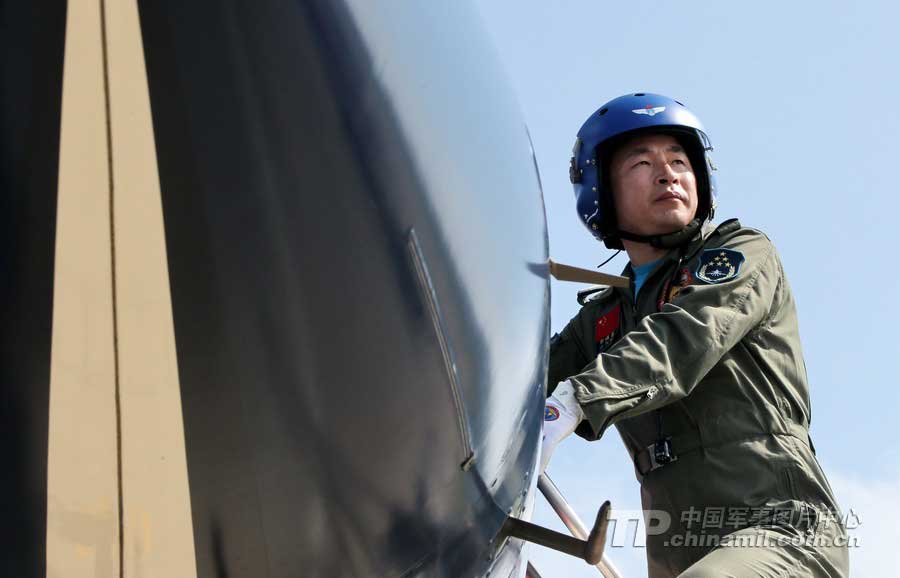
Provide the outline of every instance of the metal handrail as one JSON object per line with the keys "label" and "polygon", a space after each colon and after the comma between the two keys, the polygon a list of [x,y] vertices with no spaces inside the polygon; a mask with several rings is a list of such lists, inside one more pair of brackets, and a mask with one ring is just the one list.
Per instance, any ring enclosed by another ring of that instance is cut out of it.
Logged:
{"label": "metal handrail", "polygon": [[[580,519],[575,511],[569,504],[557,487],[546,473],[541,473],[538,482],[538,487],[550,505],[569,530],[573,536],[581,540],[587,540],[589,533],[584,524]],[[605,552],[601,560],[595,565],[604,578],[623,578]]]}

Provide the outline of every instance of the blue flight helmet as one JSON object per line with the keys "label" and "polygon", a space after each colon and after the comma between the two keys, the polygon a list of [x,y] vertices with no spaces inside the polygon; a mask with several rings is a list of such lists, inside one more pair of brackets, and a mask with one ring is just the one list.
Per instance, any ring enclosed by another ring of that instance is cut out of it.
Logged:
{"label": "blue flight helmet", "polygon": [[[623,249],[621,239],[644,242],[663,249],[681,246],[695,236],[705,220],[713,220],[716,203],[715,168],[709,155],[712,148],[700,122],[682,103],[668,97],[649,93],[636,93],[622,96],[607,102],[587,119],[578,132],[570,165],[570,179],[574,186],[578,215],[592,235],[611,249]],[[627,140],[644,133],[662,133],[674,136],[684,149],[691,163],[697,182],[698,205],[696,218],[682,230],[655,236],[643,236],[618,229],[609,176],[609,161],[615,149]]]}

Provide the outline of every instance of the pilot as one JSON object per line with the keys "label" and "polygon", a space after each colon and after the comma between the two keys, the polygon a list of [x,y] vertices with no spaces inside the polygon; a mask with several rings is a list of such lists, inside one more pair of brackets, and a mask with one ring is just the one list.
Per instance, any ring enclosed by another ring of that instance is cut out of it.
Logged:
{"label": "pilot", "polygon": [[578,132],[570,168],[578,215],[593,236],[611,249],[625,249],[630,261],[624,270],[631,287],[580,292],[581,310],[551,341],[541,468],[545,467],[555,446],[572,432],[593,441],[615,424],[631,457],[640,486],[647,533],[648,570],[650,578],[726,576],[847,576],[848,568],[847,534],[834,497],[819,463],[809,434],[810,400],[793,296],[776,250],[766,235],[733,219],[712,227],[716,194],[710,143],[698,119],[680,102],[660,95],[640,93],[615,98],[593,113]]}

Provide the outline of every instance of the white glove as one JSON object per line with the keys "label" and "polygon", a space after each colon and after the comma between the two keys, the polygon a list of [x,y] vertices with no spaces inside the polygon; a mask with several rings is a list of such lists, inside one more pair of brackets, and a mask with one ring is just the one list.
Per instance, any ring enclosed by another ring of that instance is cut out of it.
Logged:
{"label": "white glove", "polygon": [[540,470],[543,473],[556,446],[566,437],[575,431],[578,425],[584,418],[584,414],[574,394],[574,385],[568,380],[559,385],[551,396],[546,401],[543,426],[543,435]]}

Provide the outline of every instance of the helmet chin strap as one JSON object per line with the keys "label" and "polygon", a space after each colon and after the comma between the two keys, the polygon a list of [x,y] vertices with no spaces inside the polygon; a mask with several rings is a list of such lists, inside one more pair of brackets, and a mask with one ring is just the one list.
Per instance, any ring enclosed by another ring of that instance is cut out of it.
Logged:
{"label": "helmet chin strap", "polygon": [[669,249],[681,246],[693,239],[700,229],[702,222],[700,218],[696,218],[680,230],[675,232],[659,235],[652,235],[648,236],[635,234],[621,229],[617,231],[617,236],[621,239],[648,244],[656,248]]}

